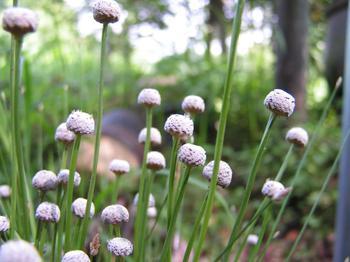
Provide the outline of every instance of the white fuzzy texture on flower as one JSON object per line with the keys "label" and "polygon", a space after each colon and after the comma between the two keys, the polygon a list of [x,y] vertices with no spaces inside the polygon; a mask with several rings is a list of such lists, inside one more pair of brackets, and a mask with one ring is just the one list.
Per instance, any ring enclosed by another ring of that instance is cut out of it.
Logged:
{"label": "white fuzzy texture on flower", "polygon": [[42,171],[38,171],[34,176],[32,180],[32,183],[33,187],[37,189],[45,192],[47,191],[56,189],[58,182],[58,180],[56,174],[51,171],[45,170],[40,170]]}
{"label": "white fuzzy texture on flower", "polygon": [[73,251],[66,252],[62,258],[61,262],[90,262],[90,259],[88,255],[84,252],[80,250],[73,250]]}
{"label": "white fuzzy texture on flower", "polygon": [[[229,186],[231,182],[232,178],[232,170],[230,166],[225,162],[224,161],[220,161],[219,168],[217,183],[217,185],[218,185],[224,188]],[[204,177],[210,181],[213,174],[214,165],[214,161],[211,161],[205,166],[202,173],[203,177]]]}
{"label": "white fuzzy texture on flower", "polygon": [[162,153],[155,151],[150,151],[149,153],[148,151],[146,163],[148,169],[155,170],[160,170],[165,168],[166,164],[166,160]]}
{"label": "white fuzzy texture on flower", "polygon": [[0,256],[1,262],[42,262],[42,260],[38,252],[34,246],[32,244],[22,240],[11,240],[7,242],[0,246]]}
{"label": "white fuzzy texture on flower", "polygon": [[263,186],[262,190],[262,194],[266,196],[271,198],[272,200],[279,201],[281,200],[290,192],[291,188],[285,188],[284,185],[277,181],[270,180],[268,179]]}
{"label": "white fuzzy texture on flower", "polygon": [[202,166],[205,164],[206,158],[206,153],[204,149],[200,146],[188,143],[181,146],[178,151],[178,159],[183,163],[190,166]]}
{"label": "white fuzzy texture on flower", "polygon": [[185,97],[182,103],[182,109],[187,113],[194,114],[203,113],[205,110],[205,104],[203,99],[199,96],[194,95],[190,95]]}
{"label": "white fuzzy texture on flower", "polygon": [[177,114],[173,114],[168,117],[166,121],[164,126],[164,130],[171,135],[178,138],[183,139],[187,139],[187,138],[192,136],[193,135],[194,127],[193,120],[188,117],[183,115]]}
{"label": "white fuzzy texture on flower", "polygon": [[35,213],[35,217],[39,220],[45,222],[51,222],[56,223],[59,221],[60,217],[60,211],[59,207],[55,204],[47,202],[42,202],[37,208]]}
{"label": "white fuzzy texture on flower", "polygon": [[[160,131],[156,128],[152,127],[150,130],[150,140],[152,145],[155,146],[159,145],[162,143],[162,139]],[[144,128],[140,131],[138,138],[138,142],[141,144],[144,144],[146,140],[147,130],[148,129]]]}
{"label": "white fuzzy texture on flower", "polygon": [[[67,169],[61,169],[57,176],[58,177],[58,181],[60,184],[67,185],[69,180],[69,175],[70,171]],[[79,173],[78,172],[74,172],[74,186],[77,187],[79,186],[81,181],[81,177]]]}
{"label": "white fuzzy texture on flower", "polygon": [[271,111],[275,114],[277,115],[284,116],[288,117],[291,116],[294,110],[295,106],[295,100],[293,96],[292,96],[288,93],[280,89],[275,89],[269,93],[266,97],[264,101],[264,105]]}
{"label": "white fuzzy texture on flower", "polygon": [[110,164],[108,169],[116,175],[122,175],[128,173],[130,170],[130,165],[128,161],[124,160],[117,159],[113,159]]}
{"label": "white fuzzy texture on flower", "polygon": [[147,208],[147,216],[150,218],[156,218],[157,214],[157,208],[155,207],[151,207]]}
{"label": "white fuzzy texture on flower", "polygon": [[6,185],[0,185],[0,198],[9,198],[11,194],[11,190],[10,186]]}
{"label": "white fuzzy texture on flower", "polygon": [[76,135],[75,137],[75,133],[67,129],[66,122],[62,123],[57,127],[55,134],[55,140],[62,143],[66,145],[72,144],[74,142]]}
{"label": "white fuzzy texture on flower", "polygon": [[[71,209],[74,215],[80,218],[84,218],[85,216],[87,201],[87,199],[81,198],[77,198],[77,199],[73,201]],[[90,212],[90,217],[94,217],[93,216],[95,212],[95,208],[93,203],[91,203]]]}
{"label": "white fuzzy texture on flower", "polygon": [[117,204],[113,205],[110,205],[103,209],[101,216],[101,218],[104,223],[111,224],[118,224],[129,221],[129,213],[127,209],[124,206]]}
{"label": "white fuzzy texture on flower", "polygon": [[90,114],[80,111],[76,110],[78,111],[72,111],[70,115],[68,117],[66,123],[66,125],[68,129],[76,134],[85,135],[90,135],[94,133],[95,129],[95,123],[93,118]]}
{"label": "white fuzzy texture on flower", "polygon": [[247,243],[251,245],[256,245],[258,242],[258,236],[254,234],[249,234],[251,235],[248,235],[247,239]]}
{"label": "white fuzzy texture on flower", "polygon": [[38,26],[38,18],[36,14],[32,11],[26,8],[18,7],[11,7],[7,9],[6,9],[3,14],[2,25],[4,30],[9,32],[14,35],[19,36],[36,31]]}
{"label": "white fuzzy texture on flower", "polygon": [[293,127],[288,131],[286,135],[286,139],[287,141],[300,147],[304,147],[307,145],[308,141],[308,134],[306,130],[300,127]]}
{"label": "white fuzzy texture on flower", "polygon": [[0,231],[1,233],[6,232],[9,230],[10,226],[10,222],[8,218],[4,216],[0,216]]}
{"label": "white fuzzy texture on flower", "polygon": [[[154,197],[152,193],[151,192],[149,196],[148,207],[154,207],[156,202]],[[139,197],[139,193],[137,193],[134,198],[133,201],[133,205],[136,206],[137,206]]]}
{"label": "white fuzzy texture on flower", "polygon": [[121,14],[121,9],[119,5],[116,1],[112,0],[95,0],[91,5],[93,12],[93,16],[96,21],[100,23],[114,23],[119,21]]}
{"label": "white fuzzy texture on flower", "polygon": [[157,89],[147,88],[142,90],[141,91],[138,96],[137,103],[148,107],[159,106],[161,103],[161,97]]}
{"label": "white fuzzy texture on flower", "polygon": [[128,239],[119,237],[117,237],[107,241],[107,248],[109,252],[116,256],[121,256],[123,257],[131,255],[133,251],[133,245]]}

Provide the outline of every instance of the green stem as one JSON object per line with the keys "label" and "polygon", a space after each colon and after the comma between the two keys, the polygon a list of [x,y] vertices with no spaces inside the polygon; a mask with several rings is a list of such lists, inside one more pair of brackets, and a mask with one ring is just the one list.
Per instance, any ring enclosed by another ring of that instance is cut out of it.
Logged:
{"label": "green stem", "polygon": [[327,186],[330,180],[330,179],[335,172],[337,168],[338,164],[340,158],[345,145],[350,133],[350,131],[348,131],[346,135],[339,151],[333,163],[331,168],[328,173],[325,180],[324,181],[320,191],[309,213],[307,218],[304,223],[302,228],[299,233],[294,243],[287,256],[286,262],[287,261],[289,261],[292,257],[292,256],[300,241],[303,235],[305,230],[309,223],[314,213]]}
{"label": "green stem", "polygon": [[121,177],[118,175],[115,176],[115,177],[113,189],[112,194],[112,204],[117,203],[118,197],[119,186]]}
{"label": "green stem", "polygon": [[148,107],[146,109],[146,139],[144,147],[143,157],[139,187],[139,197],[137,205],[136,217],[135,222],[135,255],[136,260],[144,261],[143,255],[143,251],[145,238],[145,233],[144,225],[147,224],[147,216],[146,216],[148,205],[148,197],[146,200],[147,182],[147,168],[146,163],[147,159],[147,155],[150,149],[151,144],[150,141],[150,135],[152,124],[152,108]]}
{"label": "green stem", "polygon": [[65,205],[63,205],[61,206],[62,203],[65,203],[66,194],[64,190],[63,193],[63,195],[59,205],[61,208],[61,215],[62,219],[58,222],[58,226],[57,241],[57,247],[55,251],[56,262],[61,260],[62,249],[63,237],[64,224],[66,222],[64,221],[66,209],[65,210]]}
{"label": "green stem", "polygon": [[68,211],[72,208],[71,207],[73,200],[74,178],[74,177],[79,150],[81,138],[81,135],[77,134],[76,138],[74,142],[71,159],[70,165],[68,182],[67,191],[67,199],[65,208],[66,212],[66,220],[65,225],[66,223],[65,232],[65,243],[64,248],[67,252],[70,248],[71,242],[70,244],[71,238],[71,229],[72,213]]}
{"label": "green stem", "polygon": [[176,221],[180,208],[184,194],[186,185],[188,181],[192,167],[190,166],[186,166],[184,177],[182,180],[182,182],[179,187],[178,193],[176,196],[176,200],[171,220],[169,230],[168,228],[167,234],[164,245],[162,250],[161,257],[160,261],[166,261],[169,255],[170,250],[173,237],[175,230],[175,225]]}
{"label": "green stem", "polygon": [[36,235],[35,238],[35,246],[38,250],[39,249],[39,245],[42,232],[43,228],[43,223],[39,220],[38,222]]}
{"label": "green stem", "polygon": [[[301,160],[298,166],[291,184],[290,187],[294,188],[293,187],[298,179],[302,169],[304,166],[309,153],[311,148],[313,145],[317,137],[326,118],[333,100],[338,89],[339,89],[339,85],[336,85],[330,97],[327,102],[327,103],[317,124],[314,132],[305,150]],[[282,205],[279,211],[276,219],[271,229],[264,248],[260,257],[259,261],[263,259],[272,240],[286,207],[292,192],[292,189],[283,201]]]}
{"label": "green stem", "polygon": [[287,166],[291,155],[294,147],[294,144],[291,144],[282,164],[274,180],[276,181],[280,181],[282,178]]}
{"label": "green stem", "polygon": [[214,156],[214,163],[213,174],[210,185],[208,198],[207,202],[207,206],[205,211],[203,220],[203,224],[201,228],[199,238],[199,242],[195,251],[194,261],[198,261],[201,251],[202,246],[204,243],[207,230],[212,210],[216,188],[217,178],[222,152],[224,140],[227,119],[230,108],[231,95],[232,87],[232,81],[234,70],[234,65],[236,53],[237,44],[240,32],[242,14],[245,0],[239,0],[236,9],[235,18],[233,21],[233,28],[231,38],[231,43],[229,56],[228,61],[228,65],[227,72],[225,80],[223,96],[223,100],[219,122],[219,126],[216,141]]}
{"label": "green stem", "polygon": [[162,202],[160,207],[159,207],[156,219],[150,230],[148,234],[147,239],[148,240],[150,239],[155,228],[158,223],[159,220],[163,209],[167,201],[168,195],[167,193],[166,196],[165,196],[163,201]]}
{"label": "green stem", "polygon": [[108,28],[108,24],[104,23],[103,25],[101,41],[100,67],[99,77],[98,96],[98,113],[96,119],[96,133],[94,149],[93,167],[89,187],[87,200],[86,211],[85,215],[83,219],[81,234],[79,238],[78,245],[79,243],[79,248],[82,248],[86,237],[88,228],[88,224],[90,217],[90,211],[92,200],[94,195],[97,173],[97,169],[99,157],[100,146],[101,132],[103,112],[103,98],[104,76],[104,70],[106,62],[106,49]]}
{"label": "green stem", "polygon": [[247,240],[250,233],[250,231],[252,231],[254,227],[255,223],[254,223],[250,225],[247,231],[244,236],[241,244],[235,256],[233,261],[240,261],[240,257],[247,243]]}
{"label": "green stem", "polygon": [[57,235],[59,224],[59,222],[58,222],[54,224],[54,234],[52,242],[51,255],[51,262],[54,262],[55,260],[55,254],[57,239]]}

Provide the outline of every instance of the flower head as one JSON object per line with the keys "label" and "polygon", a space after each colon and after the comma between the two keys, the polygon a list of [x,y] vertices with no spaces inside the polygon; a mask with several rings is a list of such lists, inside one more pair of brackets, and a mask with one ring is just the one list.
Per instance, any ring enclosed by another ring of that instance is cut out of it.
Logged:
{"label": "flower head", "polygon": [[66,122],[62,123],[57,127],[55,134],[55,140],[62,143],[66,145],[72,144],[74,142],[75,138],[75,133],[67,129]]}
{"label": "flower head", "polygon": [[249,234],[247,239],[247,243],[251,245],[256,245],[258,242],[258,236],[254,234]]}
{"label": "flower head", "polygon": [[263,186],[262,190],[262,194],[266,196],[271,198],[272,200],[279,201],[281,200],[290,192],[291,188],[285,188],[284,185],[277,181],[270,180],[268,179]]}
{"label": "flower head", "polygon": [[[157,146],[161,144],[162,140],[161,134],[157,128],[152,127],[150,130],[150,139],[151,143],[153,146]],[[140,131],[138,138],[138,142],[141,144],[144,144],[146,140],[147,130],[148,129],[144,128]]]}
{"label": "flower head", "polygon": [[109,252],[116,256],[121,256],[123,257],[131,255],[133,251],[133,246],[131,242],[127,239],[125,238],[117,237],[112,239],[107,242],[107,248]]}
{"label": "flower head", "polygon": [[165,158],[162,153],[155,151],[150,151],[149,153],[148,151],[146,163],[148,169],[155,170],[159,170],[164,169],[166,165],[166,161]]}
{"label": "flower head", "polygon": [[76,110],[78,111],[72,111],[72,112],[68,117],[66,123],[67,129],[75,133],[75,134],[84,135],[90,135],[94,133],[95,129],[95,123],[93,118],[90,114],[80,111]]}
{"label": "flower head", "polygon": [[190,118],[183,115],[178,114],[174,114],[170,116],[169,116],[166,121],[164,126],[164,130],[168,133],[174,137],[182,139],[188,139],[186,138],[193,136],[194,126],[193,122]]}
{"label": "flower head", "polygon": [[117,159],[113,159],[110,164],[108,169],[116,175],[122,175],[128,173],[130,170],[130,166],[128,161],[124,160]]}
{"label": "flower head", "polygon": [[34,32],[37,30],[38,24],[38,18],[36,14],[32,11],[26,8],[16,7],[10,7],[4,11],[3,17],[2,24],[4,30],[9,32],[14,35],[18,36],[22,36],[28,33]]}
{"label": "flower head", "polygon": [[[62,169],[58,174],[58,183],[65,185],[67,185],[69,180],[69,175],[70,171],[67,169]],[[81,179],[80,174],[78,172],[74,172],[74,186],[77,187],[80,185]]]}
{"label": "flower head", "polygon": [[118,3],[113,0],[96,0],[91,4],[93,12],[93,16],[96,21],[100,23],[114,23],[119,21],[121,14],[121,9]]}
{"label": "flower head", "polygon": [[44,192],[56,189],[58,182],[58,180],[56,174],[51,171],[45,170],[40,170],[42,171],[38,171],[34,176],[32,180],[32,183],[33,187],[39,190]]}
{"label": "flower head", "polygon": [[205,164],[206,158],[206,154],[205,150],[201,147],[193,144],[188,143],[181,146],[178,151],[178,159],[183,163],[190,166],[202,166]]}
{"label": "flower head", "polygon": [[157,89],[147,88],[142,90],[141,91],[140,93],[139,93],[137,101],[138,103],[147,107],[159,106],[161,103],[161,97]]}
{"label": "flower head", "polygon": [[186,113],[193,114],[203,113],[205,109],[205,105],[204,101],[200,96],[190,95],[185,97],[182,103],[182,108]]}
{"label": "flower head", "polygon": [[[71,208],[74,215],[80,218],[84,218],[85,216],[86,207],[87,203],[87,200],[83,198],[77,198],[77,199],[73,201],[72,206]],[[90,212],[90,217],[94,217],[93,216],[95,212],[95,208],[93,203],[91,203]]]}
{"label": "flower head", "polygon": [[300,127],[293,127],[287,132],[286,136],[286,140],[291,143],[295,145],[300,147],[304,147],[307,145],[308,141],[308,134],[306,130]]}
{"label": "flower head", "polygon": [[59,207],[55,204],[47,202],[42,202],[37,208],[35,213],[35,217],[39,220],[45,222],[51,222],[56,223],[59,221],[60,217],[60,211]]}
{"label": "flower head", "polygon": [[38,252],[34,246],[32,244],[22,240],[11,240],[7,242],[0,246],[0,257],[2,262],[15,262],[13,261],[20,262],[42,262],[42,260]]}
{"label": "flower head", "polygon": [[110,205],[103,209],[101,216],[103,222],[109,224],[118,224],[129,221],[129,213],[127,209],[123,206],[118,204],[114,205]]}
{"label": "flower head", "polygon": [[147,216],[150,218],[156,218],[157,214],[157,208],[155,207],[148,207],[147,210]]}
{"label": "flower head", "polygon": [[88,255],[84,252],[80,250],[73,250],[73,251],[66,252],[62,258],[61,262],[90,262],[90,259]]}
{"label": "flower head", "polygon": [[[217,185],[218,185],[224,188],[228,187],[230,185],[232,178],[232,170],[230,166],[225,162],[224,161],[220,161],[219,168],[217,183]],[[213,174],[214,165],[214,161],[211,161],[205,166],[202,173],[203,177],[204,177],[210,181]]]}
{"label": "flower head", "polygon": [[10,186],[6,185],[0,185],[0,198],[9,198],[11,194],[11,190]]}
{"label": "flower head", "polygon": [[4,216],[0,216],[0,233],[7,232],[9,230],[10,226],[10,222],[8,218]]}
{"label": "flower head", "polygon": [[291,116],[294,110],[295,106],[295,100],[293,96],[292,96],[288,93],[280,89],[275,89],[269,93],[266,97],[264,101],[264,105],[271,111],[275,114],[280,116],[284,116],[288,117]]}

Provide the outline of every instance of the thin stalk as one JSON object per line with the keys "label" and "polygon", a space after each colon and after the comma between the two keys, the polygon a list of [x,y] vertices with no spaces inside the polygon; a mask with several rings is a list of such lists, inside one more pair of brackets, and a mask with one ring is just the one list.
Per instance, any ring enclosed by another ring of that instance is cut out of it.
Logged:
{"label": "thin stalk", "polygon": [[[290,187],[293,188],[305,164],[311,148],[315,142],[316,138],[317,138],[322,126],[324,123],[328,113],[333,100],[338,89],[340,84],[339,85],[337,81],[337,84],[332,92],[331,96],[330,96],[319,120],[317,124],[314,132],[305,150],[301,160],[298,166],[291,184]],[[259,261],[263,259],[272,240],[286,207],[290,197],[293,190],[291,190],[284,200],[281,207],[279,211],[276,219],[271,229],[264,248],[260,257]]]}
{"label": "thin stalk", "polygon": [[65,232],[65,243],[64,247],[65,251],[68,251],[70,247],[71,243],[70,244],[71,238],[71,229],[72,213],[68,211],[72,208],[71,207],[73,200],[74,178],[76,167],[81,138],[81,135],[77,134],[76,138],[74,142],[71,159],[69,172],[69,176],[67,190],[67,195],[66,199],[67,199],[65,208],[66,212],[66,220],[65,225],[66,223]]}
{"label": "thin stalk", "polygon": [[341,146],[340,150],[339,150],[330,170],[329,171],[324,181],[320,191],[309,213],[307,218],[304,223],[302,228],[299,233],[294,243],[287,256],[286,262],[287,261],[289,261],[292,257],[292,256],[300,241],[303,235],[305,230],[309,223],[318,205],[323,194],[326,189],[331,177],[335,172],[337,168],[338,164],[340,158],[345,145],[350,133],[350,131],[348,131]]}
{"label": "thin stalk", "polygon": [[144,260],[143,256],[143,252],[145,236],[145,231],[144,227],[147,222],[147,217],[148,199],[146,199],[147,181],[147,168],[146,163],[147,159],[147,155],[150,149],[151,144],[150,141],[150,135],[152,123],[152,108],[148,107],[146,109],[146,139],[144,147],[143,158],[140,178],[139,189],[139,197],[137,205],[136,217],[135,226],[135,256],[136,260]]}
{"label": "thin stalk", "polygon": [[280,181],[282,178],[287,166],[291,155],[294,147],[294,144],[291,144],[287,153],[279,170],[274,180],[276,181]]}
{"label": "thin stalk", "polygon": [[168,195],[167,193],[158,210],[158,211],[155,222],[154,223],[152,226],[152,227],[149,232],[147,237],[146,240],[149,240],[150,239],[155,228],[159,220],[163,209],[167,201]]}
{"label": "thin stalk", "polygon": [[118,194],[120,182],[121,177],[118,175],[115,176],[115,177],[113,189],[112,194],[112,203],[117,203],[118,198]]}
{"label": "thin stalk", "polygon": [[48,232],[48,224],[44,223],[42,229],[41,238],[39,242],[39,244],[38,251],[40,255],[43,255],[44,246],[46,241],[46,237]]}
{"label": "thin stalk", "polygon": [[202,247],[204,243],[211,214],[213,205],[216,188],[219,165],[221,158],[224,140],[227,119],[230,107],[231,96],[232,86],[232,80],[234,69],[234,64],[236,53],[237,44],[240,32],[242,14],[245,0],[239,0],[236,9],[235,18],[233,21],[233,28],[231,38],[231,43],[226,77],[225,80],[223,96],[223,100],[219,122],[219,126],[216,141],[214,156],[214,163],[213,174],[210,185],[208,198],[207,202],[207,206],[205,211],[203,220],[203,224],[200,231],[199,238],[199,242],[195,251],[194,261],[198,261],[201,251]]}
{"label": "thin stalk", "polygon": [[106,62],[106,49],[108,28],[108,24],[104,23],[103,25],[101,43],[100,66],[99,78],[98,97],[98,112],[96,120],[96,135],[94,149],[93,167],[90,182],[88,193],[86,209],[85,215],[83,219],[82,228],[78,243],[80,248],[82,248],[87,234],[88,224],[90,216],[90,211],[92,200],[94,195],[97,173],[97,169],[99,157],[100,146],[101,132],[103,112],[103,98],[104,76],[104,70]]}
{"label": "thin stalk", "polygon": [[39,249],[39,246],[42,233],[43,227],[43,223],[39,220],[38,222],[36,235],[35,238],[35,244],[34,244],[37,249]]}
{"label": "thin stalk", "polygon": [[178,193],[176,197],[176,200],[170,224],[162,251],[160,261],[166,261],[168,257],[170,250],[171,245],[173,236],[175,231],[175,225],[176,221],[180,208],[184,194],[186,185],[188,181],[192,167],[190,166],[186,166],[184,177],[182,180],[182,182],[179,187]]}
{"label": "thin stalk", "polygon": [[57,234],[59,225],[58,222],[54,224],[54,234],[52,242],[51,255],[51,262],[54,262],[55,260],[55,254],[57,239]]}
{"label": "thin stalk", "polygon": [[250,233],[250,231],[252,231],[254,227],[255,223],[254,223],[250,225],[247,231],[244,236],[241,244],[235,256],[233,261],[241,261],[239,260],[244,249],[247,243],[247,240]]}
{"label": "thin stalk", "polygon": [[183,262],[188,262],[191,252],[194,242],[197,236],[198,231],[200,226],[205,209],[208,197],[208,192],[207,192],[204,200],[200,208],[193,227],[190,238],[187,245],[183,260]]}

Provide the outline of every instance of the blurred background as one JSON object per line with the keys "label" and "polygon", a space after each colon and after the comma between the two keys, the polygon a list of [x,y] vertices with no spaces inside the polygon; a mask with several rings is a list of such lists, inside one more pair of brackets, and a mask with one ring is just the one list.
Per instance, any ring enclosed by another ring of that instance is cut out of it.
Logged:
{"label": "blurred background", "polygon": [[[289,146],[284,140],[285,133],[292,125],[302,126],[311,133],[338,77],[343,75],[347,0],[282,0],[266,1],[252,0],[247,2],[243,15],[242,30],[238,45],[232,100],[225,142],[224,157],[235,170],[236,174],[229,189],[219,191],[224,200],[216,202],[207,245],[213,245],[208,251],[215,253],[225,244],[232,222],[228,217],[228,212],[233,218],[238,207],[254,152],[262,134],[268,114],[263,105],[264,96],[273,88],[281,88],[294,95],[297,102],[296,112],[290,120],[279,119],[274,129],[260,169],[250,207],[252,213],[262,200],[260,189],[266,178],[275,176]],[[158,88],[162,96],[162,106],[156,110],[155,125],[162,131],[164,120],[170,113],[181,112],[181,102],[184,96],[191,94],[202,96],[206,102],[206,113],[196,118],[196,143],[203,145],[208,152],[208,160],[212,160],[215,138],[216,124],[221,106],[221,99],[231,27],[236,0],[148,0],[120,0],[123,11],[121,22],[111,25],[108,46],[108,62],[104,97],[106,117],[104,123],[105,150],[102,150],[101,175],[105,173],[103,166],[111,157],[128,158],[136,167],[140,159],[140,148],[135,138],[144,124],[142,109],[136,106],[136,98],[139,91],[146,87]],[[54,142],[54,132],[59,123],[63,122],[71,109],[79,109],[95,114],[96,103],[101,25],[93,20],[88,1],[84,0],[45,1],[21,0],[20,5],[36,10],[40,18],[39,32],[29,35],[24,43],[22,79],[23,93],[22,109],[27,168],[33,174],[41,168],[58,169],[61,149]],[[338,93],[338,97],[298,182],[288,209],[281,224],[279,239],[272,245],[269,255],[275,259],[279,259],[296,236],[332,162],[339,147],[342,92]],[[329,261],[333,255],[334,227],[337,192],[337,178],[335,175],[325,194],[295,257],[310,261]],[[1,29],[0,40],[1,148],[1,173],[0,182],[4,182],[9,172],[9,133],[6,125],[9,102],[9,68],[10,36]],[[189,238],[191,221],[195,218],[196,212],[186,212],[198,209],[204,195],[206,183],[198,173],[193,176],[193,189],[188,190],[186,197],[197,201],[186,202],[182,214],[183,223],[179,231],[184,239]],[[130,203],[137,188],[137,177],[124,178],[121,194],[124,201]],[[296,150],[287,169],[285,184],[294,173],[303,150]],[[88,174],[91,154],[88,140],[80,162],[80,170]],[[163,184],[165,179],[160,176],[158,185],[154,185],[154,194],[160,201],[164,195]],[[0,11],[11,5],[11,0],[0,1]],[[169,137],[164,134],[163,152],[167,152]],[[101,193],[108,180],[101,179],[99,183]],[[134,141],[124,141],[128,133]]]}

